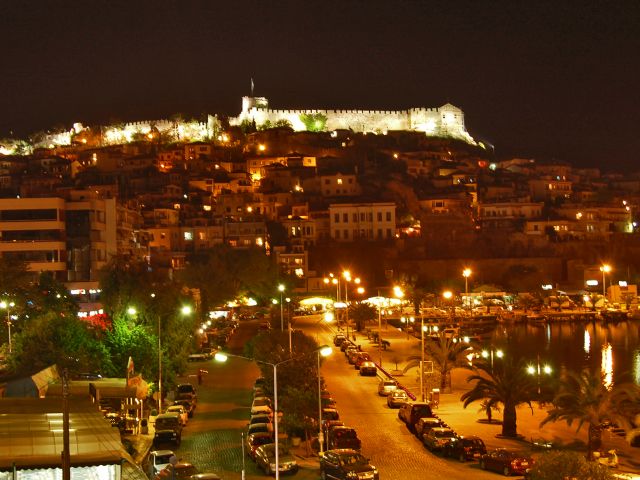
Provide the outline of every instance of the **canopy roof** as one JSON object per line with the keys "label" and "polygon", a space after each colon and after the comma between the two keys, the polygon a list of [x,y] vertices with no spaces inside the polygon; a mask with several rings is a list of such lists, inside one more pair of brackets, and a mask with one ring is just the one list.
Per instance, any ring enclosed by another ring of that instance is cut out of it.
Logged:
{"label": "canopy roof", "polygon": [[[0,469],[18,468],[53,467],[61,467],[61,455],[63,444],[63,426],[62,399],[39,399],[29,398],[11,399],[1,398],[0,403],[0,448]],[[111,426],[94,405],[87,401],[69,400],[69,442],[72,466],[80,466],[117,464],[126,456],[122,446],[118,429]]]}

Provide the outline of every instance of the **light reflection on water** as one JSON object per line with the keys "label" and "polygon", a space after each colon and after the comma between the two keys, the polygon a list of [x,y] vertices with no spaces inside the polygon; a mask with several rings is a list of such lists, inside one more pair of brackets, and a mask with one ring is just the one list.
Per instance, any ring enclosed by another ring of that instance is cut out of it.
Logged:
{"label": "light reflection on water", "polygon": [[613,387],[613,367],[612,348],[612,344],[606,344],[602,346],[601,374],[602,376],[603,385],[609,390]]}
{"label": "light reflection on water", "polygon": [[640,322],[634,321],[606,324],[597,322],[583,323],[558,323],[546,325],[519,324],[501,325],[491,334],[487,342],[505,348],[509,351],[530,360],[535,360],[539,354],[541,362],[548,362],[556,372],[566,369],[576,371],[586,368],[599,373],[603,366],[603,358],[607,356],[607,365],[610,365],[611,375],[610,381],[620,383],[622,378],[640,383]]}

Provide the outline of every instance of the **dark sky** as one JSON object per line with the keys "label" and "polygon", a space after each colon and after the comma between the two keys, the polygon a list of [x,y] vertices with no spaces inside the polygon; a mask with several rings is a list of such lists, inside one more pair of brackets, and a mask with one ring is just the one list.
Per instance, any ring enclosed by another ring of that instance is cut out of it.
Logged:
{"label": "dark sky", "polygon": [[640,146],[640,5],[639,1],[487,0],[433,2],[426,0],[224,1],[40,1],[5,0],[0,3],[0,138],[12,131],[20,135],[76,121],[87,123],[164,118],[178,112],[191,115],[216,112],[238,115],[241,96],[249,93],[250,78],[255,78],[255,95],[266,96],[274,108],[336,108],[401,109],[417,106],[439,106],[448,101],[464,109],[468,129],[476,137],[494,143],[498,157],[513,156],[565,160],[577,165],[593,165],[617,169],[634,169]]}

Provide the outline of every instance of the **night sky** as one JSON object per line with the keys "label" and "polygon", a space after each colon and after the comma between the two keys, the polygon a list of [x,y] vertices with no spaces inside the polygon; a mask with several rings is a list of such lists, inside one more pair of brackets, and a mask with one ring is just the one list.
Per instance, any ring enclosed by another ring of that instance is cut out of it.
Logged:
{"label": "night sky", "polygon": [[249,93],[251,77],[255,81],[255,94],[267,97],[274,108],[333,108],[400,109],[419,106],[434,107],[450,102],[464,109],[467,127],[474,137],[493,143],[498,158],[517,156],[547,160],[566,160],[576,165],[635,171],[640,149],[640,2],[634,1],[496,0],[452,1],[270,1],[77,1],[3,0],[0,5],[0,136],[21,135],[77,121],[90,124],[121,120],[161,119],[178,112],[190,116],[217,112],[236,116],[240,110],[240,97]]}

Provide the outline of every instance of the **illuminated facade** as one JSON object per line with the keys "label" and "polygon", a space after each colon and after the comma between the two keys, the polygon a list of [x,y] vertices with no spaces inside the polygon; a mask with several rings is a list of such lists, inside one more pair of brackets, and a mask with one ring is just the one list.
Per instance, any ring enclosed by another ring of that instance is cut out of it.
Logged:
{"label": "illuminated facade", "polygon": [[291,110],[273,110],[268,107],[268,100],[263,97],[242,97],[242,110],[239,116],[234,119],[230,118],[230,125],[240,125],[244,120],[253,121],[259,126],[268,123],[274,124],[280,121],[288,121],[294,130],[299,131],[308,130],[300,116],[319,114],[326,116],[325,130],[351,129],[356,132],[386,133],[391,130],[406,130],[422,132],[429,136],[453,137],[472,144],[476,143],[466,130],[464,122],[464,114],[462,110],[448,103],[438,108],[414,108],[406,110],[317,110],[313,109]]}

